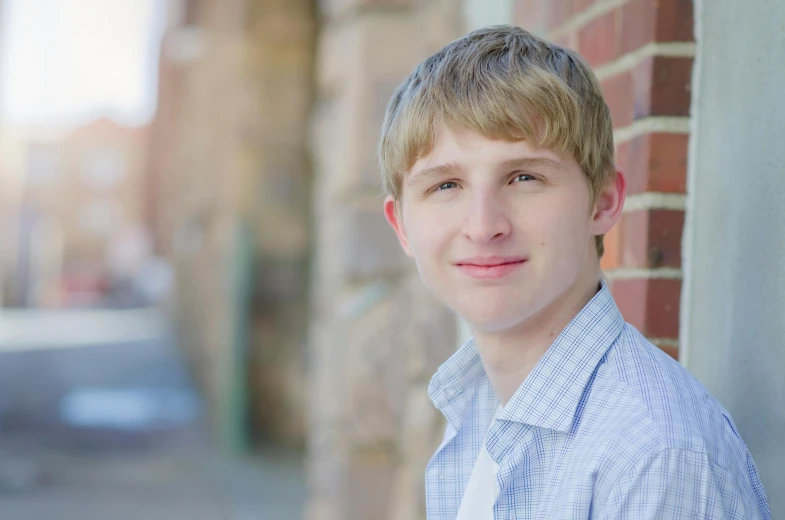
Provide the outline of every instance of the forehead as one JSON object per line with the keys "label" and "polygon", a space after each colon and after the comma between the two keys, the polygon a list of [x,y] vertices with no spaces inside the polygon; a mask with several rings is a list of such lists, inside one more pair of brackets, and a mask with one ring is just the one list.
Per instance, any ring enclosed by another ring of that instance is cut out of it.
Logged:
{"label": "forehead", "polygon": [[426,154],[418,158],[405,175],[405,179],[411,179],[424,171],[445,166],[469,170],[496,166],[518,160],[539,160],[544,164],[550,163],[554,166],[568,169],[577,165],[571,158],[562,156],[551,150],[534,147],[525,141],[510,141],[499,139],[489,139],[471,130],[442,127],[436,132],[432,149]]}

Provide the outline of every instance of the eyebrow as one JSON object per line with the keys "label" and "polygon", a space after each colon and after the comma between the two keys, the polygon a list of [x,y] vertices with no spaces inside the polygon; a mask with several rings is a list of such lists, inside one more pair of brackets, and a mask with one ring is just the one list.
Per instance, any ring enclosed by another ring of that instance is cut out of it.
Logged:
{"label": "eyebrow", "polygon": [[[508,170],[520,168],[530,168],[540,166],[547,166],[563,170],[564,166],[561,162],[544,156],[538,156],[509,159],[499,164],[497,170]],[[462,166],[456,163],[448,163],[427,168],[415,173],[409,180],[407,184],[411,185],[423,178],[446,176],[464,171]]]}
{"label": "eyebrow", "polygon": [[451,175],[464,170],[458,163],[448,163],[446,164],[438,165],[416,172],[409,180],[407,184],[411,185],[422,178],[425,178]]}
{"label": "eyebrow", "polygon": [[542,166],[547,166],[562,170],[564,169],[564,165],[560,161],[542,156],[536,156],[538,157],[515,158],[502,162],[499,166],[499,170],[508,170],[520,168],[528,168]]}

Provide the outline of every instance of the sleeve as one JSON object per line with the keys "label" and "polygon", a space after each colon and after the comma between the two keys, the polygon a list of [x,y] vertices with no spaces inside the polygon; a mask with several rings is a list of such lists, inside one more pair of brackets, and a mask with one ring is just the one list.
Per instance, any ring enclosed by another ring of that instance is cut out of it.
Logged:
{"label": "sleeve", "polygon": [[708,519],[727,520],[768,519],[766,512],[758,509],[757,501],[751,488],[745,484],[747,480],[712,463],[707,454],[677,449],[670,449],[649,455],[638,463],[616,483],[596,518],[601,520]]}

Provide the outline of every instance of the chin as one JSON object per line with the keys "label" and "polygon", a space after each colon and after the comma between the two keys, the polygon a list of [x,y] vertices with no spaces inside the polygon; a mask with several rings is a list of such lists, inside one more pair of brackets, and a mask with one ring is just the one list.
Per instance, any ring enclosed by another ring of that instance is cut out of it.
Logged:
{"label": "chin", "polygon": [[523,309],[512,306],[498,304],[483,306],[477,305],[481,302],[475,302],[470,306],[465,306],[455,309],[456,313],[473,329],[485,332],[500,332],[514,327],[526,319],[528,313]]}

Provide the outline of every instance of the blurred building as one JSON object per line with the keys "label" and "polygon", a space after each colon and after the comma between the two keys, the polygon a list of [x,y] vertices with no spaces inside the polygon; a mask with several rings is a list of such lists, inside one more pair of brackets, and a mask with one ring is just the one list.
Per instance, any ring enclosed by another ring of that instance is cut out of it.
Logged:
{"label": "blurred building", "polygon": [[19,136],[3,125],[0,129],[0,153],[4,159],[0,163],[0,232],[6,239],[0,242],[0,306],[6,306],[16,300],[15,288],[16,284],[14,278],[16,269],[19,213],[24,185],[22,171],[24,161],[23,156],[23,147],[19,142]]}
{"label": "blurred building", "polygon": [[2,139],[11,156],[5,158],[6,181],[13,185],[7,208],[12,208],[9,223],[14,239],[6,254],[8,279],[13,282],[7,293],[7,305],[38,307],[100,305],[112,281],[132,277],[150,252],[144,205],[146,174],[146,129],[121,126],[107,119],[101,119],[67,133],[43,133],[37,130],[6,128]]}
{"label": "blurred building", "polygon": [[177,273],[178,332],[193,370],[205,392],[217,442],[226,447],[239,450],[247,446],[249,430],[253,437],[301,447],[305,436],[305,350],[308,319],[307,296],[311,247],[310,164],[307,142],[311,102],[315,23],[312,1],[231,1],[224,2],[194,1],[169,1],[167,28],[163,38],[160,63],[159,110],[152,127],[151,211],[157,246],[171,259]]}

